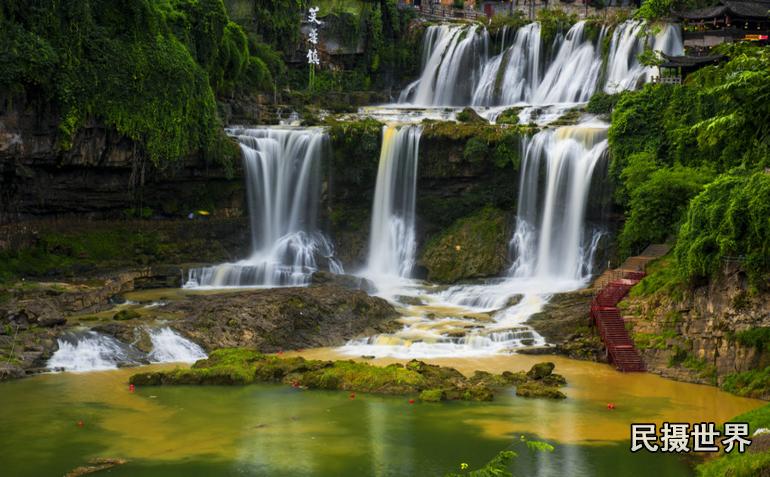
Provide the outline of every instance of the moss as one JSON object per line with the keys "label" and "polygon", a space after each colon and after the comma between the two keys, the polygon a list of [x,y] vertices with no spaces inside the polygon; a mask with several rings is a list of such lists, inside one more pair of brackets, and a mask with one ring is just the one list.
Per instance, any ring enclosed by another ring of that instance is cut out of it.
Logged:
{"label": "moss", "polygon": [[[486,401],[492,400],[496,390],[514,383],[535,381],[527,378],[523,381],[519,381],[521,374],[510,373],[499,375],[478,372],[471,378],[467,378],[453,368],[437,366],[414,360],[403,365],[397,364],[381,367],[354,361],[329,361],[307,360],[300,357],[281,358],[241,348],[215,350],[207,359],[196,362],[192,368],[158,372],[141,373],[131,376],[130,383],[137,385],[210,384],[219,385],[236,385],[263,382],[277,382],[314,389],[340,390],[386,394],[418,394],[424,401],[453,400]],[[550,388],[560,384],[538,379],[539,384]],[[550,396],[556,395],[549,391]]]}
{"label": "moss", "polygon": [[620,98],[621,93],[614,94],[610,94],[599,91],[591,97],[586,107],[586,112],[593,114],[609,115]]}
{"label": "moss", "polygon": [[504,212],[495,208],[487,207],[468,217],[460,219],[449,228],[426,245],[421,261],[428,271],[428,278],[433,281],[447,283],[451,283],[461,279],[494,276],[503,271],[507,265],[508,220]]}
{"label": "moss", "polygon": [[566,399],[566,395],[553,386],[549,386],[541,382],[533,381],[517,386],[516,391],[516,395],[521,397],[532,398]]}
{"label": "moss", "polygon": [[502,124],[519,125],[519,116],[520,112],[525,108],[521,107],[513,107],[503,111],[496,119],[495,122],[498,124]]}
{"label": "moss", "polygon": [[458,113],[456,117],[457,121],[465,123],[482,123],[486,124],[487,122],[485,119],[478,115],[478,114],[473,108],[467,107]]}
{"label": "moss", "polygon": [[419,398],[421,401],[428,402],[439,402],[445,400],[446,396],[444,391],[440,389],[431,389],[429,390],[425,390],[420,393]]}
{"label": "moss", "polygon": [[199,153],[205,158],[228,164],[238,157],[238,149],[223,133],[215,102],[215,93],[229,91],[244,77],[249,58],[246,36],[241,28],[229,20],[221,0],[193,2],[152,2],[145,0],[122,2],[75,0],[65,2],[43,1],[35,8],[28,8],[25,1],[11,0],[0,7],[0,44],[27,44],[21,48],[11,48],[0,66],[0,86],[51,102],[60,113],[58,145],[69,150],[79,129],[90,120],[96,119],[136,142],[145,154],[156,166],[166,167],[191,154]]}
{"label": "moss", "polygon": [[112,319],[118,321],[123,321],[135,319],[142,317],[138,312],[132,309],[125,309],[121,310],[114,314]]}
{"label": "moss", "polygon": [[752,347],[759,351],[765,351],[770,350],[770,327],[758,327],[741,331],[734,334],[734,341],[743,346]]}
{"label": "moss", "polygon": [[736,373],[726,375],[721,386],[724,390],[740,396],[752,397],[756,398],[767,399],[770,394],[770,367],[759,369]]}

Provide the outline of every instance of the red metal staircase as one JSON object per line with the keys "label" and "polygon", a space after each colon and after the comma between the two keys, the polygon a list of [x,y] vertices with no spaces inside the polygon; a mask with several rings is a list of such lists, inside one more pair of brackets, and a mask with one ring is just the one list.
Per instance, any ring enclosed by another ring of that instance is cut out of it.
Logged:
{"label": "red metal staircase", "polygon": [[592,300],[590,316],[597,328],[608,352],[609,361],[619,370],[625,372],[638,372],[645,371],[645,367],[640,355],[631,340],[625,327],[625,323],[616,304],[628,293],[628,291],[644,277],[644,272],[638,271],[632,271],[618,270],[604,285]]}

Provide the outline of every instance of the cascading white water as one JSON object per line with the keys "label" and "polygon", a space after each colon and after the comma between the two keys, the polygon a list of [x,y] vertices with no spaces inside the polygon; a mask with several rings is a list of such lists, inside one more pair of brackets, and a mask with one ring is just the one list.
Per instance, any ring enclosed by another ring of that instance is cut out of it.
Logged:
{"label": "cascading white water", "polygon": [[644,22],[630,20],[620,24],[614,31],[610,45],[604,90],[607,94],[635,88],[651,74],[655,71],[639,63],[638,56],[648,47],[655,51],[674,56],[684,55],[682,36],[680,28],[676,25],[668,24],[656,25],[657,32],[653,38],[642,34],[646,26]]}
{"label": "cascading white water", "polygon": [[52,355],[47,364],[47,369],[80,372],[115,369],[120,365],[135,365],[141,362],[142,356],[139,351],[109,336],[92,331],[88,331],[80,333],[69,333],[58,339],[58,350]]}
{"label": "cascading white water", "polygon": [[[634,88],[653,70],[640,65],[637,58],[646,45],[670,55],[681,55],[683,50],[679,26],[665,24],[653,27],[659,30],[654,37],[644,34],[645,24],[637,21],[627,21],[618,25],[612,36],[607,64],[603,65],[601,49],[608,31],[607,27],[602,27],[597,37],[591,38],[585,33],[587,22],[579,21],[563,35],[558,35],[550,47],[554,54],[547,64],[543,63],[544,58],[540,24],[536,22],[520,27],[513,36],[507,28],[501,34],[502,52],[489,57],[489,35],[485,29],[466,25],[435,25],[427,28],[423,40],[422,76],[402,91],[398,102],[421,106],[495,106],[522,103],[537,105],[586,102],[596,90],[602,87],[609,93]],[[606,74],[601,74],[606,65]]]}
{"label": "cascading white water", "polygon": [[525,142],[524,158],[521,166],[517,221],[512,246],[516,259],[509,274],[516,278],[535,278],[554,282],[565,281],[581,282],[590,277],[594,238],[587,237],[584,229],[587,200],[594,171],[599,160],[606,155],[607,144],[605,124],[592,124],[557,128],[553,130],[543,130]]}
{"label": "cascading white water", "polygon": [[512,104],[523,101],[531,96],[533,88],[540,83],[540,52],[541,48],[540,33],[540,24],[536,22],[521,27],[516,31],[512,45],[506,47],[505,37],[508,36],[508,29],[503,32],[503,51],[485,63],[483,69],[480,81],[474,92],[472,104],[488,106],[499,104]]}
{"label": "cascading white water", "polygon": [[400,103],[410,100],[413,104],[422,106],[437,105],[459,105],[468,104],[478,81],[481,66],[488,56],[489,36],[485,28],[480,31],[478,25],[460,26],[443,24],[428,27],[425,32],[423,47],[422,75],[420,79],[408,86],[400,96]]}
{"label": "cascading white water", "polygon": [[387,278],[408,278],[414,265],[416,247],[414,227],[418,157],[421,128],[417,126],[384,126],[383,137],[373,202],[367,265],[364,274],[370,277]]}
{"label": "cascading white water", "polygon": [[161,363],[164,362],[182,362],[191,363],[208,357],[200,346],[181,336],[167,327],[157,329],[152,329],[148,331],[153,347],[148,356],[151,362]]}
{"label": "cascading white water", "polygon": [[238,262],[190,270],[187,287],[228,287],[302,285],[307,283],[311,274],[319,269],[319,261],[323,260],[331,272],[340,273],[343,267],[334,259],[334,247],[330,240],[315,227],[320,191],[320,169],[326,134],[318,128],[286,129],[263,127],[251,129],[233,129],[228,132],[240,142],[243,155],[251,230],[252,253],[250,257]]}
{"label": "cascading white water", "polygon": [[602,65],[601,56],[599,49],[606,30],[603,26],[597,43],[584,39],[585,22],[581,22],[575,24],[567,33],[563,42],[543,79],[537,87],[529,101],[534,104],[542,104],[587,102],[595,91]]}

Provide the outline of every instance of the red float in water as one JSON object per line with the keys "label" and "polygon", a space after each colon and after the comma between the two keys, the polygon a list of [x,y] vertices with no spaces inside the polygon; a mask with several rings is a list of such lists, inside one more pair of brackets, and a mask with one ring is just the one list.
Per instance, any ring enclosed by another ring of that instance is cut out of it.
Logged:
{"label": "red float in water", "polygon": [[615,404],[613,403],[609,403],[608,402],[607,407],[610,410],[614,410],[615,408]]}
{"label": "red float in water", "polygon": [[77,423],[77,427],[82,428],[84,427],[84,422],[82,420],[78,420]]}
{"label": "red float in water", "polygon": [[135,387],[134,384],[129,384],[129,392],[133,393],[135,391]]}
{"label": "red float in water", "polygon": [[355,393],[351,393],[350,395],[350,399],[355,399],[356,396]]}
{"label": "red float in water", "polygon": [[413,399],[409,399],[409,404],[414,404],[415,402],[415,400]]}

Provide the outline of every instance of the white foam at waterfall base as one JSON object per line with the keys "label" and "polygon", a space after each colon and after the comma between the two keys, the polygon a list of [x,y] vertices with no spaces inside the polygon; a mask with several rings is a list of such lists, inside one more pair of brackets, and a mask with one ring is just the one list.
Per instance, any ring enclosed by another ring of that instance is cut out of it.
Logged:
{"label": "white foam at waterfall base", "polygon": [[[401,330],[395,333],[351,340],[339,350],[344,354],[354,356],[369,355],[377,357],[391,357],[400,359],[489,356],[529,346],[541,346],[545,344],[545,339],[523,323],[533,314],[539,312],[546,301],[541,295],[528,295],[523,297],[519,303],[493,314],[493,323],[478,328],[479,323],[470,318],[459,317],[454,314],[443,317],[410,316],[406,318],[407,325]],[[452,336],[452,331],[465,330],[462,336]],[[461,314],[465,309],[458,307],[454,312]]]}
{"label": "white foam at waterfall base", "polygon": [[[407,306],[403,313],[404,328],[395,333],[352,340],[341,349],[344,354],[408,358],[480,356],[509,351],[526,346],[542,346],[546,341],[525,323],[528,318],[541,310],[552,294],[574,290],[585,286],[591,275],[593,259],[601,232],[586,229],[585,218],[590,189],[597,164],[606,156],[608,125],[592,119],[582,124],[541,131],[524,142],[516,227],[510,246],[514,261],[506,276],[483,283],[458,285],[438,290],[393,272],[385,277],[373,277],[380,295],[394,302],[402,295],[416,298],[425,304]],[[487,319],[480,319],[479,314],[489,315]]]}
{"label": "white foam at waterfall base", "polygon": [[170,362],[180,362],[191,363],[208,357],[200,346],[181,336],[167,327],[157,329],[153,329],[148,331],[153,347],[148,356],[151,362],[157,363]]}
{"label": "white foam at waterfall base", "polygon": [[185,287],[191,288],[265,287],[306,285],[311,275],[323,266],[333,273],[342,272],[342,267],[334,257],[333,243],[315,226],[320,193],[321,161],[327,139],[326,133],[320,128],[259,128],[230,128],[229,133],[239,141],[243,155],[251,235],[251,256],[238,262],[190,269]]}
{"label": "white foam at waterfall base", "polygon": [[119,364],[138,364],[139,352],[112,337],[91,331],[82,333],[70,334],[58,339],[58,350],[52,355],[47,364],[47,369],[81,372],[116,369]]}

